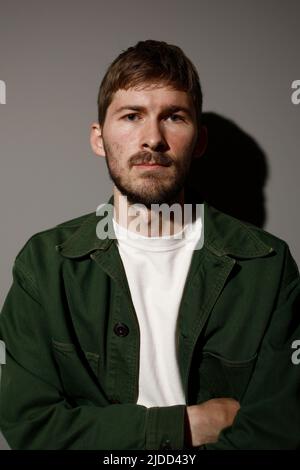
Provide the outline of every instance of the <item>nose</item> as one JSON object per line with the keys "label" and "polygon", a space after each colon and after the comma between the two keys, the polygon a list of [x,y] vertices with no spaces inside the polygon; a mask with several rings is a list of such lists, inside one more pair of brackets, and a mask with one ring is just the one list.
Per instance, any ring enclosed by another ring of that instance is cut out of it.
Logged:
{"label": "nose", "polygon": [[144,132],[142,138],[142,145],[143,149],[150,149],[153,151],[161,152],[167,150],[168,146],[167,142],[158,122],[152,120],[151,124],[149,121],[145,126]]}

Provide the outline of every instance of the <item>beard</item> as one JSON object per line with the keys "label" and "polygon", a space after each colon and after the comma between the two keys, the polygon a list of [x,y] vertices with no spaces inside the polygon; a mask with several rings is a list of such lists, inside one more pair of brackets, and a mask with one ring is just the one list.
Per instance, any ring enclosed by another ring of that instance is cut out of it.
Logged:
{"label": "beard", "polygon": [[[128,202],[132,204],[142,204],[150,209],[152,204],[161,204],[166,203],[170,205],[177,201],[179,195],[183,189],[187,180],[190,167],[191,159],[182,159],[182,163],[174,161],[167,155],[156,152],[146,152],[148,151],[139,152],[130,157],[125,170],[120,167],[118,159],[114,157],[109,145],[103,143],[106,155],[105,159],[110,178],[122,195],[127,197]],[[132,167],[136,164],[149,162],[150,161],[169,167],[165,170],[159,171],[146,169],[144,173],[136,177],[132,176]],[[162,174],[165,171],[168,176]]]}

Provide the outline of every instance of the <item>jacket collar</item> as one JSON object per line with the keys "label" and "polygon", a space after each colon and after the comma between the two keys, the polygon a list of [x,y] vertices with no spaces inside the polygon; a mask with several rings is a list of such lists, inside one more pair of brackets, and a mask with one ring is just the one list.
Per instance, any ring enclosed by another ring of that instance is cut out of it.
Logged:
{"label": "jacket collar", "polygon": [[[204,246],[218,257],[229,255],[235,258],[253,258],[262,257],[267,255],[274,251],[272,247],[264,243],[260,237],[259,229],[253,228],[251,226],[221,212],[204,201]],[[96,227],[101,219],[96,213],[91,213],[86,219],[72,235],[61,244],[56,246],[61,255],[68,258],[78,258],[86,255],[96,250],[107,250],[114,241],[113,237],[102,239],[98,238],[96,231]],[[111,209],[114,199],[113,194],[102,209],[102,213],[112,217]],[[113,224],[111,223],[111,230],[113,230]],[[108,209],[107,213],[105,210],[106,206]]]}

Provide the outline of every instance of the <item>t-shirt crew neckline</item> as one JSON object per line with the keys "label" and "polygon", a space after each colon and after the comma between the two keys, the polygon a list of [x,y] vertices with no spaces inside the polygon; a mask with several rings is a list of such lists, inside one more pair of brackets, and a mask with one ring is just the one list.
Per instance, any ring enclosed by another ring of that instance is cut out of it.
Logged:
{"label": "t-shirt crew neckline", "polygon": [[203,209],[203,204],[200,204],[201,208],[195,220],[187,223],[182,230],[179,231],[172,235],[157,237],[144,236],[135,232],[131,231],[117,223],[113,216],[113,225],[115,233],[117,239],[131,247],[145,251],[159,251],[157,252],[175,250],[185,245],[196,242],[200,238],[202,229]]}

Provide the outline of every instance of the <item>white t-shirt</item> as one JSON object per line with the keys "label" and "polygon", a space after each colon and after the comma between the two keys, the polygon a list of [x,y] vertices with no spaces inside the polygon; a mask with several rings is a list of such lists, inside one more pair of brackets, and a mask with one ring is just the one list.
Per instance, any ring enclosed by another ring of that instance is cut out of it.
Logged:
{"label": "white t-shirt", "polygon": [[176,345],[176,330],[179,308],[187,275],[195,247],[199,250],[203,245],[203,214],[203,204],[198,204],[196,221],[187,223],[182,230],[174,235],[165,237],[145,237],[128,230],[113,219],[113,223],[119,251],[127,277],[133,303],[138,319],[140,331],[139,393],[137,403],[147,407],[158,406],[169,406],[186,403],[179,372]]}

